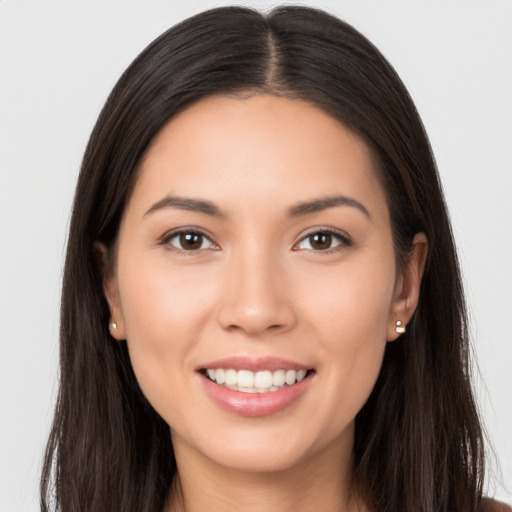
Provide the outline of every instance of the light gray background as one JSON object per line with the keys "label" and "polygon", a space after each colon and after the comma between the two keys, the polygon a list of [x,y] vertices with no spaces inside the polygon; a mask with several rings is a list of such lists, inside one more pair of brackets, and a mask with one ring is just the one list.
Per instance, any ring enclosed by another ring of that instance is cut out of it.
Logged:
{"label": "light gray background", "polygon": [[[0,512],[38,511],[37,483],[43,447],[50,423],[56,389],[59,293],[64,249],[73,189],[86,141],[105,98],[122,71],[143,47],[172,24],[194,13],[223,3],[204,0],[108,0],[58,1],[0,0]],[[327,9],[354,24],[382,50],[405,81],[425,122],[440,168],[461,257],[471,315],[473,336],[483,381],[476,379],[484,418],[502,468],[506,491],[497,478],[490,478],[488,492],[512,503],[512,222],[512,0],[323,0],[309,3]],[[255,1],[246,3],[263,9],[279,2]]]}

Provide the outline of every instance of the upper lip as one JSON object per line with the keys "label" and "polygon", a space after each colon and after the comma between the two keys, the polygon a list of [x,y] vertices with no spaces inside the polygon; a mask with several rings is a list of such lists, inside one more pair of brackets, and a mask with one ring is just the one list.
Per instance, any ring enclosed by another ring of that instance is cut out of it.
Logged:
{"label": "upper lip", "polygon": [[198,371],[210,369],[230,369],[239,370],[262,371],[266,370],[273,371],[281,369],[286,370],[309,370],[313,367],[306,365],[294,361],[280,358],[265,356],[267,357],[258,357],[256,358],[248,356],[233,356],[231,357],[223,358],[200,365],[197,369]]}

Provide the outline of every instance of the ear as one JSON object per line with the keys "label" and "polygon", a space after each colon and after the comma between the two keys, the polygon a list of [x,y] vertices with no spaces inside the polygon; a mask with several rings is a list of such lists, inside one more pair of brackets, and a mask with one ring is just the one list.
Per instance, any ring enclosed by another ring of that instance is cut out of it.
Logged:
{"label": "ear", "polygon": [[109,331],[112,337],[118,340],[122,340],[126,339],[126,333],[124,319],[122,311],[113,263],[108,250],[104,244],[99,242],[94,242],[93,248],[96,261],[102,277],[103,291],[109,307],[110,313]]}
{"label": "ear", "polygon": [[402,327],[406,327],[416,309],[418,303],[421,283],[424,271],[428,250],[428,241],[425,233],[418,233],[414,236],[408,259],[398,273],[393,303],[388,321],[387,341],[393,341],[399,337],[401,333],[397,331],[397,321],[400,321]]}

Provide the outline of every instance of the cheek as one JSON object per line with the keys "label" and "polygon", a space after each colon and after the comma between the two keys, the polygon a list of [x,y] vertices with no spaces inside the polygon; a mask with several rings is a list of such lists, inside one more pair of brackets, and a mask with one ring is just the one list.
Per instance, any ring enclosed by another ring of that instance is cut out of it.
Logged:
{"label": "cheek", "polygon": [[215,288],[212,282],[176,269],[170,270],[169,266],[157,261],[138,259],[133,256],[119,262],[118,276],[121,304],[126,330],[128,347],[133,368],[142,389],[158,411],[158,406],[153,397],[164,396],[166,389],[175,388],[181,385],[179,375],[190,366],[198,335],[204,327],[205,319],[209,316],[204,312],[214,304]]}
{"label": "cheek", "polygon": [[216,294],[215,280],[203,278],[199,272],[172,266],[157,254],[154,258],[145,256],[138,258],[133,255],[119,263],[118,278],[122,309],[129,337],[137,340],[174,341],[183,340],[183,334],[191,331],[204,313],[205,308],[210,307]]}
{"label": "cheek", "polygon": [[318,293],[311,293],[303,309],[315,331],[310,335],[316,338],[319,358],[319,378],[322,373],[326,381],[324,389],[328,390],[324,397],[326,403],[337,404],[333,419],[337,418],[338,425],[354,418],[365,403],[371,392],[379,374],[386,345],[387,326],[394,293],[394,266],[390,264],[387,268],[381,267],[379,272],[367,270],[372,266],[366,266],[366,271],[359,272],[356,267],[332,272],[327,276],[316,275],[314,290]]}
{"label": "cheek", "polygon": [[393,260],[374,262],[358,261],[325,271],[310,274],[301,294],[304,298],[304,307],[319,328],[325,330],[327,339],[351,340],[355,343],[353,347],[356,351],[364,341],[385,341],[389,316],[392,307],[395,290],[395,270]]}

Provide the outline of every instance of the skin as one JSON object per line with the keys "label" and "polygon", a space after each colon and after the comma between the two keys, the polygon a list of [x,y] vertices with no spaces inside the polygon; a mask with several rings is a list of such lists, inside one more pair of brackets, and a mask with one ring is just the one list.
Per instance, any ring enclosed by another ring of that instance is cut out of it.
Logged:
{"label": "skin", "polygon": [[[354,418],[367,399],[379,374],[385,346],[400,336],[395,330],[396,319],[407,325],[415,308],[428,245],[423,233],[415,236],[409,262],[397,270],[387,204],[366,144],[323,111],[303,101],[263,94],[246,98],[219,96],[205,98],[174,117],[156,136],[140,166],[139,174],[120,226],[115,269],[106,267],[104,285],[113,320],[119,327],[111,334],[119,340],[126,339],[135,374],[148,400],[170,426],[179,472],[167,510],[216,510],[253,511],[364,510],[351,483]],[[196,368],[207,362],[236,355],[253,357],[270,356],[292,360],[315,370],[305,393],[284,411],[264,417],[248,418],[223,410],[207,396]],[[288,210],[296,204],[339,194],[356,201],[367,210],[367,214],[349,203],[291,217]],[[223,214],[222,218],[173,206],[153,207],[170,195],[211,201]],[[198,251],[184,248],[174,230],[204,232]],[[335,231],[328,250],[312,244],[312,233]],[[107,250],[99,247],[107,263]]]}

